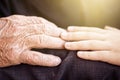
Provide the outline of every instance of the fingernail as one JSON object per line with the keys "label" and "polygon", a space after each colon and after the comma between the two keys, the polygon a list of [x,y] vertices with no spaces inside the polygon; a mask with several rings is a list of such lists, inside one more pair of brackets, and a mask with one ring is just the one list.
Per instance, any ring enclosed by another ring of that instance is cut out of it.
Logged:
{"label": "fingernail", "polygon": [[70,48],[71,47],[69,42],[67,42],[66,44],[65,42],[65,47],[68,48]]}
{"label": "fingernail", "polygon": [[77,55],[80,56],[84,54],[84,52],[78,52]]}

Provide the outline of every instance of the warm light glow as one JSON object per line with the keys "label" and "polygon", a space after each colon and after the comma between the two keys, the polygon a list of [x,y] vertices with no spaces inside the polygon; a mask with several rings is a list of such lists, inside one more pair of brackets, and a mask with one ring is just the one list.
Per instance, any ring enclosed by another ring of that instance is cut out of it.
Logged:
{"label": "warm light glow", "polygon": [[[58,25],[62,27],[67,28],[68,25],[72,25],[85,26],[89,26],[104,27],[106,25],[118,27],[120,26],[120,0],[43,0],[40,6],[40,2],[39,0],[35,0],[30,4],[32,4],[36,7],[38,11],[42,12],[42,13],[46,19],[50,20]],[[29,3],[29,0],[28,1]]]}
{"label": "warm light glow", "polygon": [[97,26],[101,27],[99,26],[103,27],[104,25],[119,26],[120,26],[120,5],[119,7],[120,0],[62,0],[62,6],[64,11],[67,15],[67,16],[71,17],[69,18],[75,20],[72,22],[77,21],[74,23],[79,24],[81,23],[81,25],[92,26]]}

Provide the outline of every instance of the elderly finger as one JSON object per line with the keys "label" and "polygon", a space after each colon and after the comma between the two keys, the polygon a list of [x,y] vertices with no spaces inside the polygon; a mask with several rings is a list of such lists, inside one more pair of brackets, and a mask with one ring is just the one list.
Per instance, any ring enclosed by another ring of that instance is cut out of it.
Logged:
{"label": "elderly finger", "polygon": [[111,49],[111,47],[110,43],[106,42],[106,41],[92,40],[85,40],[85,41],[71,42],[66,42],[65,44],[65,48],[69,50],[107,50]]}
{"label": "elderly finger", "polygon": [[61,34],[61,38],[65,40],[73,41],[76,40],[76,41],[79,40],[93,40],[91,39],[96,40],[105,40],[106,36],[105,38],[105,35],[93,32],[65,32]]}
{"label": "elderly finger", "polygon": [[61,33],[61,32],[66,31],[62,29],[57,27],[55,24],[48,21],[40,17],[31,16],[33,17],[27,16],[18,15],[14,15],[6,18],[1,18],[3,19],[7,20],[5,19],[9,20],[12,24],[15,24],[13,25],[18,27],[15,27],[19,29],[19,27],[21,31],[21,29],[25,31],[27,32],[25,33],[32,34],[44,34],[52,36],[59,37]]}
{"label": "elderly finger", "polygon": [[57,49],[63,49],[64,47],[64,45],[65,41],[60,38],[53,37],[46,35],[32,35],[27,37],[26,36],[25,45],[28,46],[30,48],[41,48],[39,49],[43,48],[47,48],[54,49],[52,48]]}
{"label": "elderly finger", "polygon": [[[41,21],[42,24],[43,24],[42,26],[41,29],[46,35],[51,35],[51,36],[59,37],[62,32],[65,32],[66,30],[63,29],[58,27],[57,25],[55,25],[55,24],[41,17],[35,17],[38,20],[38,22]],[[33,17],[34,18],[34,17]],[[39,29],[38,29],[39,30]]]}
{"label": "elderly finger", "polygon": [[70,28],[69,26],[67,30],[70,32],[82,31],[91,32],[104,33],[107,31],[105,30],[100,28],[94,27],[83,27],[79,26],[81,27],[77,26],[70,26]]}
{"label": "elderly finger", "polygon": [[59,57],[47,54],[39,53],[41,52],[31,51],[25,51],[20,55],[19,59],[21,63],[25,63],[33,65],[46,66],[56,66],[60,64],[61,60]]}
{"label": "elderly finger", "polygon": [[54,27],[50,26],[46,26],[45,24],[30,24],[26,26],[20,26],[16,28],[19,30],[25,31],[27,34],[45,34],[50,36],[59,37],[62,32],[65,32],[65,30],[61,28]]}

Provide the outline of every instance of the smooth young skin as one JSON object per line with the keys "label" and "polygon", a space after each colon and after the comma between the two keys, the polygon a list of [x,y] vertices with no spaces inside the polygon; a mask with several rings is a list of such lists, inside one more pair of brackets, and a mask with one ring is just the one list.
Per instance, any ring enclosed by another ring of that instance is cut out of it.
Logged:
{"label": "smooth young skin", "polygon": [[84,27],[70,26],[72,27],[68,27],[68,31],[67,33],[65,32],[61,34],[61,38],[67,41],[69,41],[65,43],[65,48],[69,50],[80,50],[77,52],[77,56],[84,59],[99,61],[107,62],[112,64],[119,65],[120,67],[120,30],[118,29],[106,26],[104,29],[93,27]]}
{"label": "smooth young skin", "polygon": [[41,53],[42,52],[33,51],[30,49],[35,48],[41,49],[46,48],[63,49],[65,41],[63,40],[59,37],[62,31],[63,33],[64,31],[64,30],[59,28],[54,24],[44,19],[39,17],[29,16],[13,15],[8,17],[0,18],[0,67],[4,67],[12,65],[16,65],[21,63],[25,63],[33,65],[48,66],[58,66],[56,65],[60,64],[61,60],[59,57],[47,54]]}

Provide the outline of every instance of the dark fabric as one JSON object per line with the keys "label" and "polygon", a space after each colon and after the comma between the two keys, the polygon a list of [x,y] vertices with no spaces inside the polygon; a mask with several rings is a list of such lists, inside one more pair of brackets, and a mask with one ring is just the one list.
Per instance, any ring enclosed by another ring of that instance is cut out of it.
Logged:
{"label": "dark fabric", "polygon": [[9,0],[0,0],[0,17],[3,17],[11,15],[10,5]]}
{"label": "dark fabric", "polygon": [[81,59],[79,59],[76,55],[76,51],[57,50],[49,50],[45,49],[47,50],[43,50],[41,51],[50,54],[56,55],[61,57],[63,61],[62,62],[59,66],[55,67],[45,67],[35,66],[27,65],[23,64],[15,66],[4,68],[0,68],[0,80],[120,80],[120,67],[116,66],[101,62],[89,61]]}
{"label": "dark fabric", "polygon": [[[28,5],[23,1],[25,0],[0,0],[0,17],[5,17],[16,14],[25,15],[30,15],[31,13],[30,14],[29,10],[26,5]],[[35,15],[37,14],[32,14]]]}

